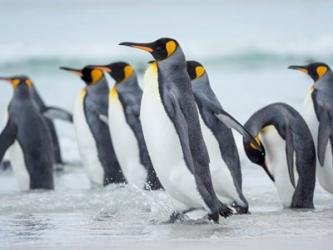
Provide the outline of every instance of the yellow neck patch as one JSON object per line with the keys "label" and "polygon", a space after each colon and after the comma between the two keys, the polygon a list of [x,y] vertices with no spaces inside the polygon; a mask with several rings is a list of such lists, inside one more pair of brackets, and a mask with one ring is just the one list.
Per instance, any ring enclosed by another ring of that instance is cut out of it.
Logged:
{"label": "yellow neck patch", "polygon": [[16,89],[20,83],[20,80],[18,79],[15,79],[11,80],[11,83],[14,89]]}
{"label": "yellow neck patch", "polygon": [[201,77],[205,72],[205,70],[202,66],[198,66],[195,68],[196,78],[196,79]]}
{"label": "yellow neck patch", "polygon": [[158,66],[156,61],[154,61],[154,62],[150,64],[149,68],[155,73],[157,72]]}
{"label": "yellow neck patch", "polygon": [[118,95],[118,93],[115,85],[114,85],[111,90],[109,94],[112,99],[116,98]]}
{"label": "yellow neck patch", "polygon": [[316,71],[319,77],[319,80],[328,70],[326,66],[320,66],[318,67],[317,67]]}
{"label": "yellow neck patch", "polygon": [[79,98],[81,101],[81,103],[86,95],[87,91],[86,87],[85,86],[81,91],[79,97]]}
{"label": "yellow neck patch", "polygon": [[132,76],[134,72],[134,70],[132,66],[128,65],[126,67],[125,65],[124,72],[124,80],[126,80]]}
{"label": "yellow neck patch", "polygon": [[102,70],[98,69],[93,69],[91,72],[92,84],[94,84],[98,82],[103,77],[103,73]]}
{"label": "yellow neck patch", "polygon": [[172,55],[175,51],[177,47],[176,42],[174,41],[168,41],[166,44],[166,48],[168,55],[168,57]]}

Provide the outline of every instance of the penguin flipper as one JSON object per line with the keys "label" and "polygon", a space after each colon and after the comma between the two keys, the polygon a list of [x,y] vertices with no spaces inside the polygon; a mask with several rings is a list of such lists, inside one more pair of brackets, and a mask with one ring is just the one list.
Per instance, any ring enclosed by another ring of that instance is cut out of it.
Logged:
{"label": "penguin flipper", "polygon": [[295,152],[293,141],[293,132],[289,129],[287,129],[286,140],[286,153],[288,169],[290,180],[294,188],[296,187],[295,183],[294,168],[294,150]]}
{"label": "penguin flipper", "polygon": [[171,116],[179,138],[183,153],[185,162],[191,173],[195,173],[194,164],[191,152],[189,137],[189,130],[187,121],[185,116],[179,104],[176,99],[175,94],[170,91],[168,95],[167,94],[168,98],[164,98],[164,102],[168,110],[168,114]]}
{"label": "penguin flipper", "polygon": [[318,157],[320,165],[323,166],[324,164],[326,150],[328,142],[329,139],[332,134],[331,130],[330,121],[329,117],[327,112],[323,111],[320,114],[319,119],[318,138]]}
{"label": "penguin flipper", "polygon": [[231,129],[233,129],[237,131],[239,133],[248,141],[257,146],[257,148],[261,148],[257,141],[255,139],[247,130],[247,129],[234,118],[228,113],[225,111],[221,109],[214,111],[215,115],[217,118],[219,120],[226,126]]}
{"label": "penguin flipper", "polygon": [[10,118],[9,118],[5,128],[4,129],[0,135],[0,160],[1,162],[6,151],[14,142],[16,138],[17,132],[17,127],[13,120]]}
{"label": "penguin flipper", "polygon": [[52,120],[55,119],[63,120],[72,123],[73,121],[73,115],[69,112],[61,108],[52,106],[47,106],[42,112],[43,115],[48,118]]}
{"label": "penguin flipper", "polygon": [[99,119],[104,123],[107,125],[109,125],[109,121],[107,116],[102,114],[99,114]]}

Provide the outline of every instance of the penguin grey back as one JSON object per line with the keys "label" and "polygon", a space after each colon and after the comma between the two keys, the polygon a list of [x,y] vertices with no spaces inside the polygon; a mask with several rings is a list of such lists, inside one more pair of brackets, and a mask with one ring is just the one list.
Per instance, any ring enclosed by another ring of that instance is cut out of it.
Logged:
{"label": "penguin grey back", "polygon": [[[231,129],[219,120],[216,115],[218,110],[222,111],[223,109],[215,94],[211,88],[209,81],[208,75],[203,66],[196,62],[188,60],[187,65],[188,70],[193,69],[198,72],[188,72],[192,81],[192,90],[202,118],[206,126],[211,130],[218,142],[220,148],[221,156],[226,164],[231,174],[237,192],[242,201],[248,206],[248,203],[242,192],[242,176],[238,151]],[[194,63],[196,65],[189,65]],[[190,74],[194,73],[194,75]]]}

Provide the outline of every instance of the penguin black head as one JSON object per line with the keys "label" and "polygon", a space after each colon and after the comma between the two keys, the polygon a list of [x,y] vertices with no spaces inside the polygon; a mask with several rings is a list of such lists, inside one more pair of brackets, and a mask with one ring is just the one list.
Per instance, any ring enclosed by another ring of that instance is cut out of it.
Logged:
{"label": "penguin black head", "polygon": [[206,72],[205,69],[199,62],[195,61],[187,61],[187,71],[189,75],[191,80],[194,80],[199,78],[203,76],[205,73]]}
{"label": "penguin black head", "polygon": [[288,67],[288,69],[291,69],[298,70],[307,74],[315,81],[316,81],[322,78],[327,72],[331,71],[330,67],[326,64],[321,62],[315,62],[317,63],[312,63],[308,65],[301,66],[293,65]]}
{"label": "penguin black head", "polygon": [[244,147],[246,154],[250,161],[262,167],[265,171],[269,177],[273,182],[275,181],[273,176],[272,175],[269,171],[267,166],[265,157],[266,155],[264,147],[261,142],[259,138],[258,139],[258,135],[253,142],[244,140],[243,143],[244,143]]}
{"label": "penguin black head", "polygon": [[29,88],[31,87],[33,82],[32,81],[30,78],[24,75],[16,75],[18,76],[6,77],[0,77],[0,80],[4,80],[5,81],[10,82],[14,89],[14,91],[17,87],[21,86],[25,86]]}
{"label": "penguin black head", "polygon": [[67,67],[60,67],[60,69],[72,72],[78,76],[85,82],[87,86],[96,84],[97,83],[104,77],[103,71],[95,66],[93,65],[89,65],[87,66],[86,66],[82,69],[75,69]]}
{"label": "penguin black head", "polygon": [[176,50],[179,46],[178,42],[174,39],[170,38],[162,38],[150,43],[143,43],[123,42],[118,45],[122,45],[132,47],[146,51],[152,54],[152,55],[156,61],[160,61],[165,59],[171,56]]}
{"label": "penguin black head", "polygon": [[131,77],[134,73],[135,71],[133,67],[129,64],[125,62],[115,62],[107,65],[95,66],[97,68],[109,73],[112,78],[117,82],[115,83],[120,83],[126,80]]}

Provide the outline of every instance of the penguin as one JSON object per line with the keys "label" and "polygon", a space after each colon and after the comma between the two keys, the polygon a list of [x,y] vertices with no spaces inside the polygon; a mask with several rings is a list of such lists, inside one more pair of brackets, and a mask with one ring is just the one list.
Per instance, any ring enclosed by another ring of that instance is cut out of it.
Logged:
{"label": "penguin", "polygon": [[220,121],[217,115],[225,112],[222,107],[215,94],[211,88],[207,72],[201,64],[195,61],[187,61],[187,70],[192,82],[192,88],[199,113],[200,122],[204,139],[208,150],[211,162],[210,165],[210,169],[214,188],[220,199],[235,208],[238,213],[248,213],[248,203],[242,191],[242,176],[238,151],[232,132],[229,126]]}
{"label": "penguin", "polygon": [[250,160],[264,169],[276,187],[279,197],[284,208],[298,209],[299,208],[314,208],[313,201],[313,196],[315,185],[316,159],[315,152],[315,148],[311,133],[305,121],[299,113],[292,107],[284,103],[275,103],[267,106],[254,113],[245,124],[245,128],[254,136],[260,146],[254,145],[245,138],[243,140],[245,152]]}
{"label": "penguin", "polygon": [[315,143],[317,151],[317,177],[320,184],[327,192],[333,194],[333,158],[332,158],[333,142],[333,72],[327,64],[320,62],[313,63],[303,66],[289,66],[289,69],[298,70],[305,73],[311,77],[314,82],[305,100],[305,118],[311,130]]}
{"label": "penguin", "polygon": [[174,222],[182,214],[195,209],[205,209],[208,213],[208,218],[216,223],[219,223],[219,216],[227,217],[232,214],[232,210],[218,199],[213,187],[209,166],[209,156],[202,136],[197,109],[191,87],[190,79],[187,72],[185,56],[178,42],[171,38],[161,38],[151,43],[142,43],[124,42],[119,44],[143,50],[151,53],[155,61],[150,64],[144,76],[144,86],[140,112],[143,132],[155,171],[164,188],[173,200],[175,211],[170,218],[170,222]]}
{"label": "penguin", "polygon": [[91,182],[92,186],[97,186],[106,185],[112,183],[125,183],[126,181],[121,169],[114,150],[108,126],[100,118],[100,114],[101,114],[107,117],[108,113],[108,96],[109,90],[107,81],[102,70],[97,69],[93,66],[87,65],[82,70],[65,67],[59,68],[71,72],[78,76],[84,81],[86,85],[79,94],[74,107],[73,120],[81,158],[87,174]]}
{"label": "penguin", "polygon": [[[31,92],[33,100],[35,101],[40,111],[43,115],[45,119],[51,134],[53,146],[54,154],[54,163],[57,165],[63,165],[64,163],[62,158],[60,146],[58,137],[53,120],[56,119],[60,119],[70,123],[72,123],[73,118],[71,113],[59,107],[47,106],[37,90],[34,83],[32,81],[32,85],[29,89]],[[11,168],[11,164],[9,160],[4,160],[4,162],[0,163],[2,165],[7,168]],[[57,170],[61,169],[58,166]]]}
{"label": "penguin", "polygon": [[20,188],[23,192],[32,189],[54,189],[53,170],[53,165],[54,161],[53,154],[53,147],[51,135],[45,120],[41,113],[32,96],[30,89],[32,86],[32,82],[28,77],[21,75],[22,76],[4,77],[0,77],[1,80],[10,82],[14,89],[14,93],[12,98],[8,107],[8,118],[7,123],[0,136],[0,162],[8,148],[11,163]]}
{"label": "penguin", "polygon": [[111,136],[114,142],[114,148],[124,174],[128,183],[140,187],[144,187],[149,190],[156,190],[162,187],[153,167],[144,138],[140,118],[140,108],[142,95],[142,91],[138,83],[136,72],[132,66],[125,62],[116,62],[109,64],[96,67],[108,73],[116,81],[109,94],[109,113],[108,111],[109,123],[113,125],[109,127]]}

